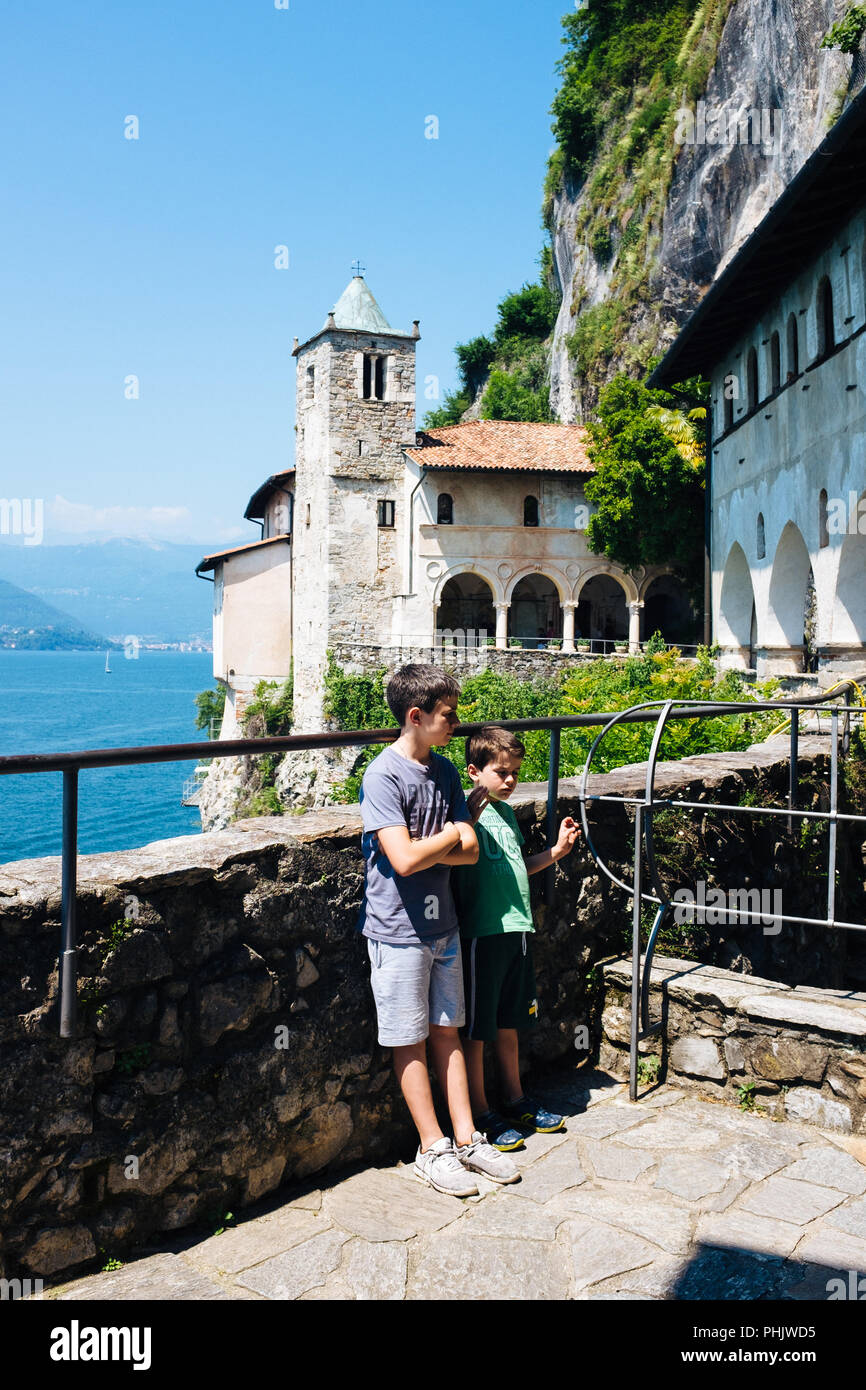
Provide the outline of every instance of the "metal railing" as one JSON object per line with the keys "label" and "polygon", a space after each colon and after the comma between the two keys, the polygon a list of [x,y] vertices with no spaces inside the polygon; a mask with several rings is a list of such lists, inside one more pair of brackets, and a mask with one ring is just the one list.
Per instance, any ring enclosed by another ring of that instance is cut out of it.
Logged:
{"label": "metal railing", "polygon": [[[653,782],[662,733],[669,719],[695,719],[774,710],[788,712],[811,708],[833,697],[832,691],[798,701],[664,702],[660,715],[657,704],[635,706],[612,715],[607,712],[558,717],[497,721],[500,727],[513,731],[546,730],[550,735],[545,827],[546,845],[553,846],[557,836],[557,803],[560,774],[560,746],[562,730],[595,727],[600,729],[587,758],[580,788],[581,814],[587,845],[600,869],[617,885],[635,897],[635,951],[639,951],[640,902],[646,898],[668,908],[672,905],[643,892],[640,867],[645,830],[649,826],[648,859],[653,885],[660,887],[652,851],[651,818],[655,810],[672,806],[710,808],[712,803],[654,801]],[[82,769],[201,759],[202,742],[0,757],[0,776],[59,771],[63,773],[61,880],[60,1037],[74,1037],[77,1020],[77,949],[76,906],[78,846],[78,776]],[[645,799],[591,796],[586,789],[593,755],[606,733],[617,724],[657,722],[650,753]],[[635,801],[636,885],[625,884],[603,863],[589,836],[585,805],[594,800]],[[208,758],[359,746],[395,741],[401,730],[394,728],[224,740],[209,745]],[[788,811],[762,812],[830,819],[833,830],[832,851],[835,864],[835,824],[838,819],[862,820],[866,817],[795,811],[798,719],[791,719],[791,767]],[[863,713],[862,708],[836,706],[833,718],[833,747],[832,806],[837,806],[838,713],[845,712],[847,733],[850,713]],[[545,872],[545,900],[551,903],[556,869],[552,864]],[[481,729],[486,721],[459,725],[453,736],[465,736]],[[636,1027],[638,992],[633,982],[633,1035]],[[832,920],[815,925],[841,925],[866,930],[866,924],[839,923]],[[759,807],[723,807],[733,811],[761,812]],[[633,1086],[636,1073],[637,1038],[633,1040]],[[833,690],[858,689],[854,681],[842,683]],[[644,982],[644,1021],[645,1025],[649,972]],[[650,942],[654,948],[659,921]]]}
{"label": "metal railing", "polygon": [[[784,703],[791,712],[788,808],[655,798],[654,785],[660,742],[669,718],[695,717],[695,702],[678,712],[677,707],[687,703],[672,700],[653,702],[632,709],[659,710],[648,761],[643,798],[609,795],[591,795],[587,788],[593,757],[608,732],[623,720],[625,713],[613,715],[594,740],[585,764],[580,787],[580,813],[586,844],[598,868],[632,899],[632,962],[629,1085],[629,1099],[637,1101],[637,1072],[639,1043],[662,1030],[663,1020],[649,1021],[649,995],[654,949],[661,929],[678,902],[667,895],[662,884],[655,853],[652,817],[660,810],[682,809],[786,817],[789,833],[796,821],[816,820],[828,822],[827,917],[823,919],[773,912],[773,923],[866,931],[866,925],[836,918],[836,874],[838,822],[866,822],[866,814],[841,813],[838,808],[840,737],[839,718],[843,714],[842,753],[849,751],[851,714],[866,718],[857,680],[843,681],[819,696]],[[810,710],[844,690],[854,690],[861,699],[861,705],[830,705],[830,808],[827,812],[798,809],[798,758],[800,710]],[[634,877],[630,883],[615,875],[592,842],[586,806],[595,801],[634,806]],[[722,918],[751,925],[765,919],[763,909],[724,907],[715,903],[711,910]],[[642,964],[640,950],[641,908],[646,901],[657,905]],[[755,702],[747,707],[755,711],[780,708],[782,702]],[[702,718],[718,715],[719,706],[707,702]],[[644,860],[652,892],[644,891]]]}

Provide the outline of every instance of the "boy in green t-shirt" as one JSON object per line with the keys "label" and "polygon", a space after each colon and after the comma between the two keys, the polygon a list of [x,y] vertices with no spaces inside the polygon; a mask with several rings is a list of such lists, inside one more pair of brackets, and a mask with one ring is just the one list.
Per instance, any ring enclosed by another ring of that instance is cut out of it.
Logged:
{"label": "boy in green t-shirt", "polygon": [[[572,817],[564,818],[554,847],[528,857],[521,850],[524,843],[514,813],[506,803],[517,784],[525,747],[513,734],[496,726],[486,726],[466,740],[467,771],[474,785],[467,802],[481,850],[476,864],[452,870],[452,883],[462,938],[467,1021],[464,1047],[472,1105],[479,1131],[487,1133],[488,1141],[503,1151],[519,1147],[524,1140],[519,1126],[534,1132],[554,1132],[563,1126],[563,1117],[549,1112],[523,1094],[519,1070],[518,1031],[534,1026],[538,1018],[530,937],[533,928],[528,878],[570,852],[580,831]],[[504,1102],[496,1113],[488,1105],[484,1082],[484,1042],[494,1041]]]}

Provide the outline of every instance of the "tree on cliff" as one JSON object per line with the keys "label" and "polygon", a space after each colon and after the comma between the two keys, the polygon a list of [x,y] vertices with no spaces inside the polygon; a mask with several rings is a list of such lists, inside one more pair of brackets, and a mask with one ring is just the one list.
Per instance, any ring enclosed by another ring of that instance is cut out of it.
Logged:
{"label": "tree on cliff", "polygon": [[632,570],[641,565],[673,563],[689,587],[698,590],[701,584],[704,531],[704,461],[693,422],[676,410],[678,399],[667,392],[652,390],[620,373],[600,393],[596,419],[587,425],[591,440],[587,453],[596,470],[586,485],[586,497],[597,509],[586,527],[590,547]]}

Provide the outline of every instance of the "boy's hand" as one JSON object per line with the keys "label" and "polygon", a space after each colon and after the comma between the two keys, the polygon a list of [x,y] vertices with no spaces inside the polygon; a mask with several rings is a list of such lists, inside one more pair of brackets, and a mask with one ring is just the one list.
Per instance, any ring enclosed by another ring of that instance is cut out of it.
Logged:
{"label": "boy's hand", "polygon": [[571,816],[564,818],[560,828],[556,847],[562,855],[570,853],[580,833],[580,827]]}
{"label": "boy's hand", "polygon": [[489,801],[489,793],[486,788],[477,783],[467,795],[467,805],[473,825],[477,822],[483,810]]}

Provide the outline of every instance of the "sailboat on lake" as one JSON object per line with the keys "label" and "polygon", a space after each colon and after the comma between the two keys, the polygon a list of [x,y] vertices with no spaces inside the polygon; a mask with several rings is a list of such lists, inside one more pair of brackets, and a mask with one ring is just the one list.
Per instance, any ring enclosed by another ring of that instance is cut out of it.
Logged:
{"label": "sailboat on lake", "polygon": [[111,671],[109,660],[109,653],[110,652],[106,651],[105,668],[105,673],[110,675]]}

